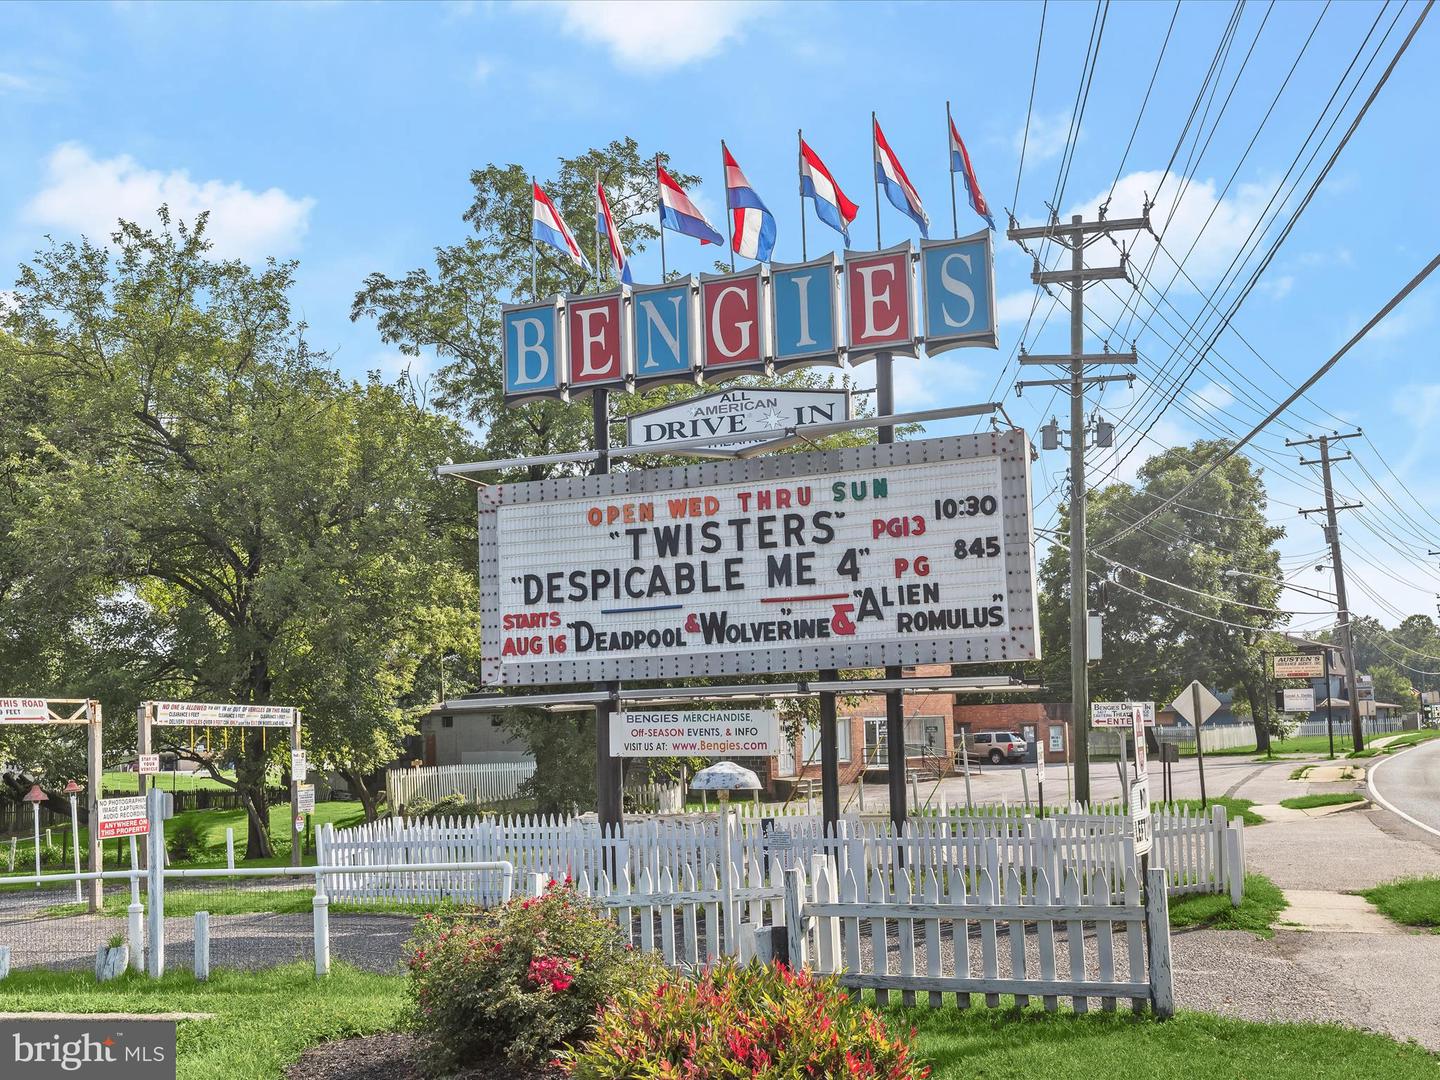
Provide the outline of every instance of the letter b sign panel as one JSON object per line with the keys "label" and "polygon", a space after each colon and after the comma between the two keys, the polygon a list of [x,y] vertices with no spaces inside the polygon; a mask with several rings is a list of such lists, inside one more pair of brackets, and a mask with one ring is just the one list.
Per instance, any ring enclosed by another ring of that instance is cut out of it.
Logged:
{"label": "letter b sign panel", "polygon": [[925,317],[926,351],[931,355],[958,347],[997,347],[990,233],[986,230],[963,239],[921,242],[921,258],[924,268],[923,302]]}
{"label": "letter b sign panel", "polygon": [[565,397],[566,372],[561,319],[562,302],[558,298],[544,303],[524,305],[506,305],[502,310],[504,389],[507,402],[512,403],[536,397]]}

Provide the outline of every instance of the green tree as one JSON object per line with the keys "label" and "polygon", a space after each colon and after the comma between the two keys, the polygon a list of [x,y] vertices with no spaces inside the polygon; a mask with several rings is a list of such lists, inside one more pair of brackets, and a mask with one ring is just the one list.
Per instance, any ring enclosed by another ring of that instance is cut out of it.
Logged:
{"label": "green tree", "polygon": [[[139,624],[151,633],[148,649],[113,664],[147,694],[249,703],[281,702],[302,707],[313,757],[357,779],[389,758],[409,723],[406,699],[429,652],[475,647],[473,555],[469,554],[470,506],[462,490],[429,479],[434,462],[469,449],[457,425],[423,409],[402,386],[346,383],[309,346],[288,305],[295,264],[269,261],[260,269],[210,258],[203,215],[189,226],[161,210],[159,231],[122,221],[109,249],[88,242],[53,244],[22,268],[6,323],[5,362],[28,375],[5,392],[45,400],[31,427],[35,434],[19,499],[46,512],[31,517],[23,557],[32,580],[52,559],[91,564],[107,592],[111,613],[132,630],[109,628],[110,637],[134,643]],[[235,781],[249,817],[248,856],[272,855],[265,781],[284,744],[250,731],[234,747]],[[52,610],[52,656],[86,626],[62,603]],[[217,759],[196,753],[172,730],[173,750],[202,760],[218,776]],[[89,641],[99,648],[106,639],[90,620]],[[109,705],[133,716],[134,699]]]}
{"label": "green tree", "polygon": [[1372,666],[1368,673],[1372,676],[1376,701],[1398,705],[1406,712],[1416,711],[1419,707],[1419,696],[1409,677],[1400,669],[1390,664]]}

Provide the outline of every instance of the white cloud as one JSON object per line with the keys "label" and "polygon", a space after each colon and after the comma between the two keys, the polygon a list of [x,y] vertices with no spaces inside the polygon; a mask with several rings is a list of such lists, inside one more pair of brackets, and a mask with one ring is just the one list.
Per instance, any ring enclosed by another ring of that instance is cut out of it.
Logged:
{"label": "white cloud", "polygon": [[562,29],[572,36],[608,48],[613,60],[622,67],[652,71],[672,69],[713,55],[741,35],[746,25],[765,13],[770,5],[752,0],[668,0],[663,4],[646,0],[567,0],[535,6],[558,20]]}
{"label": "white cloud", "polygon": [[378,370],[384,379],[393,382],[402,378],[407,378],[418,385],[426,382],[435,372],[436,364],[434,355],[429,353],[418,356],[407,355],[398,351],[388,351],[375,354],[367,365],[367,370]]}
{"label": "white cloud", "polygon": [[37,88],[33,80],[12,72],[0,71],[0,94],[11,93],[29,93]]}
{"label": "white cloud", "polygon": [[495,71],[495,65],[493,61],[484,57],[478,57],[472,69],[472,77],[475,82],[486,82]]}
{"label": "white cloud", "polygon": [[1211,381],[1192,393],[1190,397],[1196,407],[1207,413],[1215,413],[1226,409],[1236,401],[1235,396],[1227,386]]}
{"label": "white cloud", "polygon": [[1070,113],[1059,112],[1050,116],[1037,113],[1031,116],[1028,129],[1023,125],[1016,129],[1012,141],[1017,158],[1023,149],[1026,166],[1045,161],[1061,153],[1067,143],[1070,129]]}
{"label": "white cloud", "polygon": [[1257,291],[1269,296],[1272,300],[1280,300],[1291,292],[1295,283],[1295,279],[1293,275],[1286,274],[1269,281],[1260,281],[1257,285]]}
{"label": "white cloud", "polygon": [[1022,324],[1031,317],[1032,310],[1039,314],[1043,314],[1044,309],[1041,305],[1049,304],[1049,298],[1042,294],[1037,304],[1035,289],[1012,292],[998,297],[996,303],[997,321],[1003,325],[1011,325]]}
{"label": "white cloud", "polygon": [[[895,412],[918,411],[952,404],[956,402],[981,400],[990,387],[979,371],[969,364],[953,358],[953,354],[943,354],[937,357],[917,359],[896,358],[893,369]],[[965,420],[964,424],[973,425],[974,420]],[[931,427],[930,434],[941,433]]]}
{"label": "white cloud", "polygon": [[99,160],[84,146],[68,142],[57,147],[48,158],[45,185],[23,210],[26,221],[40,226],[84,234],[97,241],[109,238],[119,218],[147,224],[161,204],[167,204],[174,216],[191,222],[201,211],[210,211],[208,234],[217,255],[251,260],[295,251],[306,231],[314,199],[296,198],[275,187],[256,192],[235,181],[194,180],[185,169],[164,172],[145,168],[128,154]]}

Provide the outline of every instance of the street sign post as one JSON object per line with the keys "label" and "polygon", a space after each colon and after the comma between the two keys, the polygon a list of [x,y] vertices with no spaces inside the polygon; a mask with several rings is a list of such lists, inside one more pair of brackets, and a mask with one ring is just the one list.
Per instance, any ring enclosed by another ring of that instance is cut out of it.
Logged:
{"label": "street sign post", "polygon": [[1148,757],[1145,741],[1143,712],[1138,706],[1132,710],[1132,729],[1135,741],[1134,774],[1129,786],[1129,810],[1132,835],[1135,845],[1135,852],[1148,863],[1148,856],[1153,844],[1153,834],[1151,826],[1151,810],[1148,786]]}
{"label": "street sign post", "polygon": [[1201,809],[1206,808],[1207,798],[1204,764],[1203,741],[1201,735],[1201,725],[1222,708],[1222,703],[1196,679],[1172,703],[1171,707],[1193,725],[1196,733],[1197,755],[1201,793]]}
{"label": "street sign post", "polygon": [[1046,774],[1045,760],[1046,750],[1044,744],[1037,741],[1037,766],[1036,770],[1037,782],[1037,794],[1040,820],[1044,820],[1045,814],[1044,787]]}

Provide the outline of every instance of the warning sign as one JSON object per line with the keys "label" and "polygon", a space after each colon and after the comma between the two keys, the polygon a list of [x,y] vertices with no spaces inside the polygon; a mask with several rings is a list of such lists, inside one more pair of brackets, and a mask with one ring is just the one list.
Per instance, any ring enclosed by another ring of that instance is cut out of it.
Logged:
{"label": "warning sign", "polygon": [[146,800],[142,795],[99,800],[99,836],[101,840],[134,835],[146,835],[150,831],[146,809]]}

